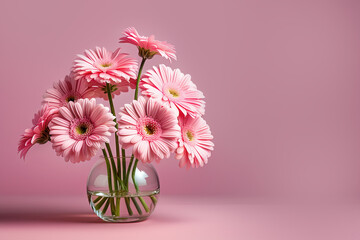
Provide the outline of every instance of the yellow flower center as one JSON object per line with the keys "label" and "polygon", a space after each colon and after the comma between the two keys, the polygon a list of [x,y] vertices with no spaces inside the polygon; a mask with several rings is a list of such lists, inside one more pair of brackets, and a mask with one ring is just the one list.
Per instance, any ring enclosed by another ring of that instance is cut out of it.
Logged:
{"label": "yellow flower center", "polygon": [[189,141],[193,141],[194,140],[194,136],[192,132],[188,130],[186,133],[186,135]]}
{"label": "yellow flower center", "polygon": [[111,63],[104,63],[100,65],[105,68],[107,67],[110,67],[111,65]]}
{"label": "yellow flower center", "polygon": [[170,89],[168,90],[170,94],[174,97],[179,97],[180,94],[178,93],[179,92],[173,89]]}

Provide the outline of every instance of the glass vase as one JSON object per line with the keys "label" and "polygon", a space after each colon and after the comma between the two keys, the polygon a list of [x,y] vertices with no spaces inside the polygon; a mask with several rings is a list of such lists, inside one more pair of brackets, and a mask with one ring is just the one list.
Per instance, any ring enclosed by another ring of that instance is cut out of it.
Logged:
{"label": "glass vase", "polygon": [[99,157],[99,159],[93,167],[89,175],[87,183],[87,194],[90,205],[96,215],[103,220],[109,222],[129,222],[142,221],[148,218],[154,210],[158,200],[160,191],[159,179],[156,171],[152,164],[139,161],[131,157],[120,157],[120,159]]}

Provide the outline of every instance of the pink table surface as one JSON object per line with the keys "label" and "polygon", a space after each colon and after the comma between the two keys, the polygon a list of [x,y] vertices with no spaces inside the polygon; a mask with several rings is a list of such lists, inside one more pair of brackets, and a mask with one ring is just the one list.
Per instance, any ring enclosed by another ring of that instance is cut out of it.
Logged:
{"label": "pink table surface", "polygon": [[85,197],[61,197],[0,197],[0,239],[4,240],[11,239],[49,239],[131,239],[244,239],[248,240],[255,239],[285,239],[289,240],[298,239],[339,239],[343,240],[350,239],[360,239],[360,206],[356,204],[316,204],[290,205],[245,203],[239,199],[224,197],[177,197],[162,196],[156,209],[152,216],[146,221],[135,223],[120,224],[103,222],[92,213]]}

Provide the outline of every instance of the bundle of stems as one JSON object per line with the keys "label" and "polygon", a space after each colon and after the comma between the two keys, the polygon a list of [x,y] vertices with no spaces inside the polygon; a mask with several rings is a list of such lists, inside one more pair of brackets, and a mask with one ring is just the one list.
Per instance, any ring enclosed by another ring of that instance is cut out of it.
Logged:
{"label": "bundle of stems", "polygon": [[[105,213],[110,205],[110,211],[113,216],[120,216],[120,199],[123,197],[125,201],[127,210],[129,215],[133,215],[133,212],[130,203],[132,201],[138,213],[142,216],[142,211],[138,203],[138,199],[147,213],[151,210],[150,209],[143,197],[139,195],[139,188],[135,178],[136,169],[139,159],[134,159],[134,155],[131,155],[130,161],[127,167],[125,149],[122,148],[120,154],[120,147],[118,135],[115,133],[116,156],[114,157],[109,143],[106,143],[106,148],[102,149],[104,159],[105,159],[107,169],[108,185],[110,197],[103,196],[99,196],[93,201],[95,209],[99,210],[104,206],[102,212]],[[106,83],[106,91],[108,95],[109,103],[111,112],[114,116],[115,126],[118,130],[118,125],[113,101],[111,91],[111,87],[109,83]],[[143,58],[138,72],[135,91],[134,99],[138,100],[139,84],[142,70],[147,58]],[[133,196],[129,195],[129,177],[131,176],[136,192]],[[157,200],[154,196],[150,196],[151,200],[155,206]]]}

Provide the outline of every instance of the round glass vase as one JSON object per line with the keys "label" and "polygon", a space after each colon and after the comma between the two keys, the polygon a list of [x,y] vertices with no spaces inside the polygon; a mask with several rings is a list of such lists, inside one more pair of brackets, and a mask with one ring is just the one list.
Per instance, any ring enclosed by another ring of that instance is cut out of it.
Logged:
{"label": "round glass vase", "polygon": [[96,215],[103,220],[109,222],[131,222],[142,221],[148,218],[154,210],[157,203],[160,191],[159,179],[156,171],[152,164],[138,161],[130,157],[115,159],[99,157],[99,159],[93,167],[89,175],[87,183],[87,194],[90,205]]}

